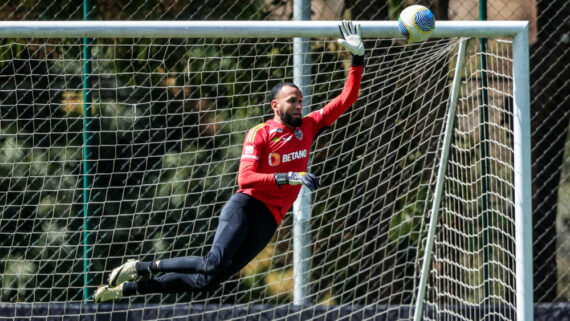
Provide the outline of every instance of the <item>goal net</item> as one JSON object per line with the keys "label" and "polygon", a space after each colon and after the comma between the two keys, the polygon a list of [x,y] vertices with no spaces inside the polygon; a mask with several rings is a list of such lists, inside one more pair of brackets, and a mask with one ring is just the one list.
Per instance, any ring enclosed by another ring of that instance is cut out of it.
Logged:
{"label": "goal net", "polygon": [[[61,315],[65,318],[100,315],[165,319],[182,316],[194,320],[288,319],[377,319],[412,319],[428,243],[432,204],[438,199],[437,223],[429,262],[422,314],[425,320],[459,320],[490,317],[500,320],[516,320],[515,178],[512,41],[491,40],[486,53],[478,49],[478,41],[470,41],[456,88],[458,96],[441,195],[436,189],[460,43],[458,38],[436,39],[421,44],[407,44],[401,39],[365,39],[366,63],[358,101],[312,144],[310,172],[320,176],[321,188],[311,194],[311,215],[306,233],[309,256],[301,259],[308,267],[303,304],[294,304],[294,214],[288,213],[269,245],[241,272],[208,293],[135,296],[108,304],[94,305],[91,298],[97,286],[105,284],[109,271],[129,259],[152,260],[208,253],[222,206],[237,189],[237,171],[246,131],[273,116],[267,100],[273,84],[294,79],[293,41],[289,38],[98,38],[89,42],[90,58],[81,39],[39,38],[2,39],[0,45],[0,230],[1,315],[13,316]],[[347,75],[351,55],[331,38],[308,39],[310,62],[309,110],[317,110],[340,93]],[[487,58],[487,70],[480,68],[483,56]]]}

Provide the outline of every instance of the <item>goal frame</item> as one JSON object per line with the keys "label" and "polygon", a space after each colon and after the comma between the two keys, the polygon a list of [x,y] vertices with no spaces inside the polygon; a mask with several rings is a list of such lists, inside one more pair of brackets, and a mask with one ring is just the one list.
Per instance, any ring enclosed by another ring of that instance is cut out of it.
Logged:
{"label": "goal frame", "polygon": [[[513,38],[513,123],[515,223],[516,314],[519,321],[533,321],[532,232],[530,117],[529,43],[529,21],[437,21],[432,38],[457,37],[484,38]],[[121,37],[154,38],[215,38],[270,37],[293,38],[337,38],[339,21],[1,21],[0,26],[0,37],[9,38],[113,38]],[[396,21],[353,21],[361,26],[362,36],[366,38],[401,38]],[[430,251],[426,251],[424,262],[429,261]],[[433,235],[427,242],[433,242]]]}

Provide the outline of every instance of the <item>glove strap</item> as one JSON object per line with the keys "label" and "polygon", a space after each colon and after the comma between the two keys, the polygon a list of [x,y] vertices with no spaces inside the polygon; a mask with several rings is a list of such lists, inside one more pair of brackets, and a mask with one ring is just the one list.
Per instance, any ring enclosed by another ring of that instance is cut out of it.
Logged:
{"label": "glove strap", "polygon": [[351,64],[351,66],[355,67],[358,66],[364,66],[364,55],[352,55]]}
{"label": "glove strap", "polygon": [[287,177],[287,173],[275,173],[274,175],[276,184],[278,185],[282,185],[290,183]]}

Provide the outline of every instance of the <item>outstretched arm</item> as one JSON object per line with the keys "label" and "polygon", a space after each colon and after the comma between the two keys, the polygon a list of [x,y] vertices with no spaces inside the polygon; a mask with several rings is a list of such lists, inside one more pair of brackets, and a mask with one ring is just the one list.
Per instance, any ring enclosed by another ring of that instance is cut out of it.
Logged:
{"label": "outstretched arm", "polygon": [[348,78],[341,94],[325,105],[325,106],[321,111],[325,126],[330,126],[357,100],[360,87],[360,84],[363,67],[361,66],[351,66]]}
{"label": "outstretched arm", "polygon": [[337,41],[352,53],[352,57],[351,66],[348,77],[342,92],[324,107],[321,111],[325,126],[329,126],[335,121],[357,100],[359,91],[364,62],[364,47],[361,38],[360,29],[360,25],[354,25],[349,21],[343,21],[339,28],[343,38]]}

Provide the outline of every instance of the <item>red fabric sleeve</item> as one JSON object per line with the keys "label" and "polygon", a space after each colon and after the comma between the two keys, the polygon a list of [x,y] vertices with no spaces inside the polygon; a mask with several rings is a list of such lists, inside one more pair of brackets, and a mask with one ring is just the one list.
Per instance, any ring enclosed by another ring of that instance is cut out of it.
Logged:
{"label": "red fabric sleeve", "polygon": [[274,174],[266,174],[257,172],[257,162],[247,161],[242,160],[240,163],[238,177],[238,184],[240,189],[259,188],[276,185],[275,180]]}
{"label": "red fabric sleeve", "polygon": [[348,77],[343,90],[340,95],[336,97],[331,101],[322,109],[322,113],[325,126],[329,126],[335,121],[357,100],[359,92],[363,67],[361,66],[351,66]]}
{"label": "red fabric sleeve", "polygon": [[242,152],[238,174],[238,184],[240,189],[261,188],[269,186],[275,187],[276,186],[274,174],[268,173],[262,173],[258,172],[259,161],[262,155],[262,151],[266,148],[267,140],[265,129],[266,124],[264,123],[256,126],[251,129],[246,136]]}

